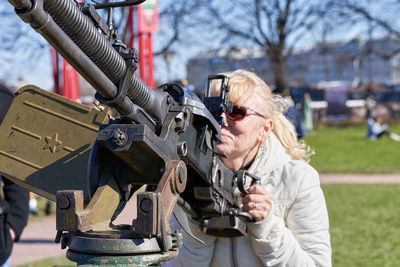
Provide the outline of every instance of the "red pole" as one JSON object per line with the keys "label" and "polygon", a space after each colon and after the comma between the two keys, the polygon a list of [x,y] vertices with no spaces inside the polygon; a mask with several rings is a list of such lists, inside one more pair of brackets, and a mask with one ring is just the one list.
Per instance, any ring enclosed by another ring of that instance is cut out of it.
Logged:
{"label": "red pole", "polygon": [[53,68],[53,74],[54,86],[54,90],[53,88],[54,93],[58,94],[62,93],[60,92],[59,73],[59,60],[57,51],[52,47],[50,47],[51,51]]}
{"label": "red pole", "polygon": [[128,31],[129,37],[129,47],[132,48],[134,47],[134,19],[133,21],[134,14],[134,7],[129,7],[127,22]]}
{"label": "red pole", "polygon": [[153,88],[155,88],[154,75],[154,66],[153,59],[154,53],[153,55],[152,38],[152,33],[148,33],[148,37],[147,42],[148,43],[147,48],[148,54],[147,52],[148,62],[148,78],[149,86]]}
{"label": "red pole", "polygon": [[64,66],[63,72],[64,80],[63,96],[72,100],[80,102],[80,94],[79,77],[77,71],[65,60],[63,60]]}
{"label": "red pole", "polygon": [[155,87],[153,68],[154,68],[153,57],[152,32],[158,31],[158,21],[159,21],[157,9],[157,1],[151,1],[151,3],[147,3],[137,6],[138,27],[139,37],[139,60],[140,76],[145,83],[151,87]]}
{"label": "red pole", "polygon": [[139,72],[140,78],[144,81],[146,81],[146,72],[145,65],[146,67],[145,44],[145,37],[144,33],[139,33]]}

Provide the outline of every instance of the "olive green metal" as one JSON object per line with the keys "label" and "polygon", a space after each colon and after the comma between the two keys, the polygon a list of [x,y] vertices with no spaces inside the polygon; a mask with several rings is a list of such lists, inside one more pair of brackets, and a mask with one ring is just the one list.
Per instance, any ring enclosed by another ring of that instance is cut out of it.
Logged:
{"label": "olive green metal", "polygon": [[83,191],[79,190],[68,190],[58,191],[57,194],[56,227],[58,231],[78,231],[82,232],[91,231],[106,231],[111,230],[110,225],[112,217],[117,208],[121,198],[120,192],[114,179],[110,176],[108,183],[98,188],[88,204],[85,207],[83,199]]}
{"label": "olive green metal", "polygon": [[107,109],[100,111],[72,101],[60,96],[31,85],[27,85],[19,90],[0,128],[0,173],[6,176],[16,183],[51,200],[56,200],[56,191],[61,190],[83,190],[84,199],[88,198],[86,174],[90,150],[97,137],[100,125],[108,123]]}

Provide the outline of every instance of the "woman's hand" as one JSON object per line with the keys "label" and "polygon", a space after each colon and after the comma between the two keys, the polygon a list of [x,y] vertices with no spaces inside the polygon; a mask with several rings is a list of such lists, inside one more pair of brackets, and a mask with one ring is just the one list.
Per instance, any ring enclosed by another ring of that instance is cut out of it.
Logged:
{"label": "woman's hand", "polygon": [[242,198],[243,208],[242,206],[242,211],[248,213],[252,216],[255,221],[260,221],[265,220],[268,216],[271,210],[272,206],[272,195],[266,191],[264,187],[258,184],[253,184],[255,185],[250,186],[248,190],[248,194]]}

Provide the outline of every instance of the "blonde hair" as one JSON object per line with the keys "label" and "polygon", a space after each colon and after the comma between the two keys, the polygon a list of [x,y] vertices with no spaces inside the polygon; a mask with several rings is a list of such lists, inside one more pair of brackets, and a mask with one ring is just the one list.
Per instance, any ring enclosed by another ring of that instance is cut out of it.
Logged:
{"label": "blonde hair", "polygon": [[304,141],[299,141],[293,124],[282,114],[288,107],[287,102],[280,96],[272,94],[272,92],[266,83],[254,73],[240,69],[232,72],[224,73],[222,74],[229,77],[229,82],[230,90],[227,96],[237,105],[242,105],[251,96],[255,94],[260,97],[264,104],[264,111],[258,111],[268,116],[272,121],[273,125],[272,132],[276,135],[280,142],[292,159],[299,160],[309,161],[310,156],[314,154],[310,147],[305,144]]}

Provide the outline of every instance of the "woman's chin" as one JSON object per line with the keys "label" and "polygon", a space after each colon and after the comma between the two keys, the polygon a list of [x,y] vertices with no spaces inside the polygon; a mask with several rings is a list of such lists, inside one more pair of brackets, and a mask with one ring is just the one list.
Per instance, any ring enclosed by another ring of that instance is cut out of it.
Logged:
{"label": "woman's chin", "polygon": [[229,152],[228,145],[224,143],[221,143],[217,145],[217,149],[219,153],[223,153],[228,154]]}

